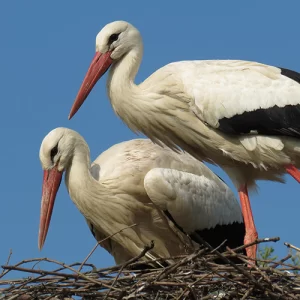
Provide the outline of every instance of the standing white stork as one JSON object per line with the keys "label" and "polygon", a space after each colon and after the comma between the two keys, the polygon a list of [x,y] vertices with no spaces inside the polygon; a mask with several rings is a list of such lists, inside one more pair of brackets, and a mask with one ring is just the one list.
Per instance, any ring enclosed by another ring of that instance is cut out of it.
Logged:
{"label": "standing white stork", "polygon": [[[98,34],[96,40],[96,54],[85,77],[69,115],[70,119],[80,107],[98,80],[111,65],[107,83],[108,93],[114,112],[135,132],[141,132],[160,145],[164,144],[173,149],[180,147],[199,159],[220,165],[228,174],[238,189],[246,228],[245,243],[251,242],[258,237],[255,227],[248,194],[248,188],[255,187],[255,181],[260,179],[283,182],[282,175],[287,172],[300,182],[300,173],[297,169],[300,165],[300,74],[290,70],[270,66],[254,62],[230,60],[185,61],[168,64],[157,71],[138,86],[133,83],[142,58],[143,46],[141,35],[135,27],[123,20],[107,24]],[[257,245],[247,249],[248,257],[256,257]]]}
{"label": "standing white stork", "polygon": [[127,228],[104,242],[102,246],[113,255],[117,263],[121,263],[139,254],[145,245],[154,240],[154,248],[147,254],[147,258],[169,257],[175,255],[183,254],[194,249],[197,245],[189,236],[196,232],[214,247],[220,245],[226,238],[228,247],[234,248],[242,244],[245,231],[241,210],[237,200],[229,187],[203,164],[184,152],[177,153],[167,148],[163,148],[154,144],[149,140],[141,139],[133,140],[117,144],[101,154],[91,165],[88,145],[82,137],[75,131],[65,128],[56,128],[45,137],[40,147],[40,158],[44,174],[41,209],[39,240],[38,245],[41,250],[45,241],[57,192],[60,185],[63,172],[66,172],[65,182],[71,198],[79,210],[85,217],[94,235],[98,241],[123,229]]}

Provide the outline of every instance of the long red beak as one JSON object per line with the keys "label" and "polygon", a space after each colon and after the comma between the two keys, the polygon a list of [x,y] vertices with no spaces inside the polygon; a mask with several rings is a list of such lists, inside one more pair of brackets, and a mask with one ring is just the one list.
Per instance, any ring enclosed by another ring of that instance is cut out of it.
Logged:
{"label": "long red beak", "polygon": [[42,194],[41,206],[40,221],[38,244],[39,249],[41,250],[44,244],[47,234],[51,218],[53,208],[57,192],[59,188],[61,182],[62,176],[62,172],[58,171],[56,166],[53,169],[44,171]]}
{"label": "long red beak", "polygon": [[84,79],[72,107],[68,118],[71,119],[79,109],[95,85],[98,80],[103,76],[113,62],[112,58],[110,57],[111,53],[110,51],[103,54],[99,52],[96,53],[92,61]]}

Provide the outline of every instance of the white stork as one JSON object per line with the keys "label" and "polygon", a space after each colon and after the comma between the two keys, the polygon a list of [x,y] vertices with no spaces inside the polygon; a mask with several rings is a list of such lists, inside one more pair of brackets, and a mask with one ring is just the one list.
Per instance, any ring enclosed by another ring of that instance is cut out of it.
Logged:
{"label": "white stork", "polygon": [[[185,61],[168,64],[155,72],[141,84],[135,85],[134,80],[142,58],[143,46],[141,35],[135,27],[123,20],[107,24],[98,34],[96,40],[96,53],[72,107],[69,118],[73,116],[80,107],[98,80],[111,65],[107,83],[108,93],[114,112],[135,132],[141,132],[160,145],[164,144],[173,149],[182,148],[198,159],[205,160],[219,165],[226,171],[238,189],[246,228],[245,243],[254,241],[258,235],[255,227],[247,189],[256,186],[255,180],[269,180],[283,182],[282,175],[287,172],[300,182],[300,173],[297,169],[300,165],[300,74],[290,70],[247,61],[229,60]],[[256,245],[247,249],[247,256],[254,258],[257,250]]]}
{"label": "white stork", "polygon": [[168,148],[163,148],[154,144],[150,140],[140,139],[124,142],[116,145],[104,152],[95,160],[91,167],[89,148],[84,139],[75,131],[65,128],[56,128],[45,137],[40,147],[40,158],[44,174],[38,247],[42,248],[46,237],[56,196],[64,170],[66,173],[65,180],[67,188],[71,198],[79,210],[85,217],[94,236],[99,241],[123,229],[128,228],[104,242],[102,246],[113,255],[117,263],[121,263],[139,254],[145,245],[154,240],[154,248],[147,254],[147,258],[167,257],[182,254],[195,249],[197,245],[189,236],[196,232],[214,247],[220,244],[227,238],[227,245],[232,248],[243,244],[245,229],[239,204],[229,187],[204,165],[185,152],[176,153]]}

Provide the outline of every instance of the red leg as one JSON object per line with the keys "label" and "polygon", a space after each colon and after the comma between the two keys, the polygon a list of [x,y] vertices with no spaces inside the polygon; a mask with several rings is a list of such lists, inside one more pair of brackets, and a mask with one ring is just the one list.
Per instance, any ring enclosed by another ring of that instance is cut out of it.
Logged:
{"label": "red leg", "polygon": [[[258,237],[257,231],[256,230],[252,213],[252,211],[248,194],[247,185],[244,185],[240,187],[239,191],[239,195],[241,204],[242,212],[244,220],[246,233],[245,236],[244,240],[244,244],[248,244],[255,241]],[[247,256],[254,259],[256,258],[257,249],[257,245],[249,246],[246,250]]]}
{"label": "red leg", "polygon": [[298,182],[300,183],[300,172],[295,166],[290,164],[291,165],[288,165],[285,167],[287,172],[288,173]]}

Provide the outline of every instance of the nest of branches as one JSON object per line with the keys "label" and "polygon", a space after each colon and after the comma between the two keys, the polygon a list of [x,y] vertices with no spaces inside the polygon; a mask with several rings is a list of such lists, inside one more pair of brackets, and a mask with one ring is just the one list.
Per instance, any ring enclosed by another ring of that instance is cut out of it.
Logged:
{"label": "nest of branches", "polygon": [[[121,265],[100,269],[86,261],[70,265],[46,258],[25,260],[15,265],[9,265],[9,258],[6,265],[2,266],[2,273],[0,277],[0,299],[17,300],[42,299],[83,299],[87,300],[98,299],[300,299],[300,267],[289,263],[291,254],[279,260],[257,260],[252,263],[239,251],[253,244],[233,249],[228,249],[223,254],[219,253],[218,248],[214,249],[204,242],[203,246],[192,254],[173,258],[174,263],[166,267],[153,268],[153,267],[145,268],[145,261],[140,261],[147,251],[151,250],[153,244],[146,246],[144,250],[140,255]],[[269,238],[255,241],[258,244],[264,242],[276,242],[280,238]],[[6,279],[13,270],[22,278],[14,279]],[[240,264],[233,263],[232,259],[240,259]],[[289,244],[285,245],[299,251],[299,249]],[[160,259],[155,262],[163,264],[164,260]],[[214,263],[217,259],[224,264]]]}

